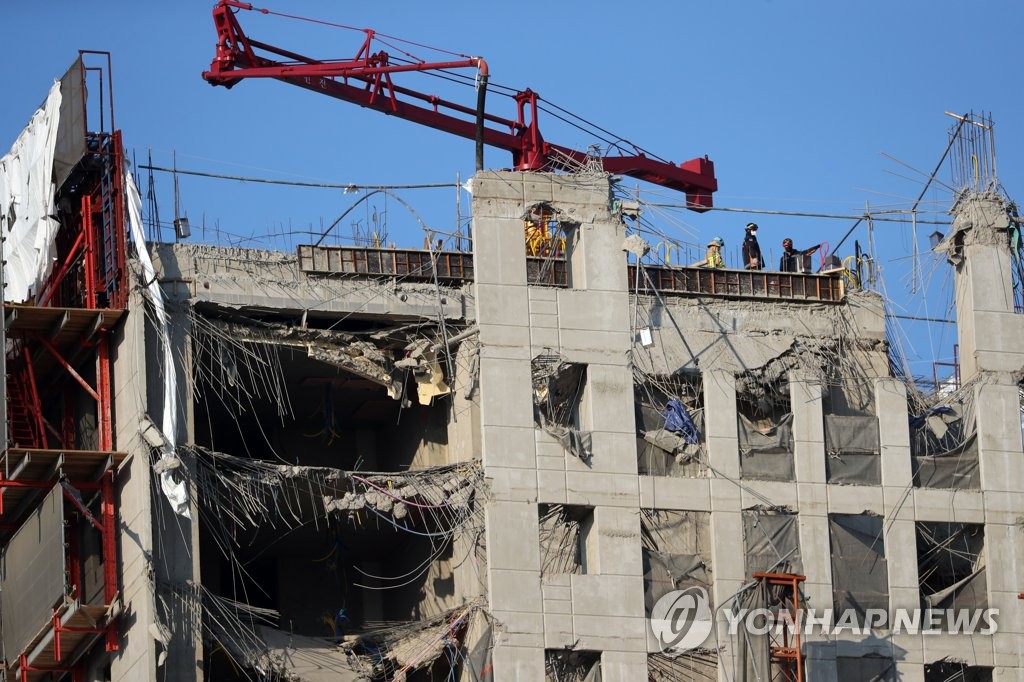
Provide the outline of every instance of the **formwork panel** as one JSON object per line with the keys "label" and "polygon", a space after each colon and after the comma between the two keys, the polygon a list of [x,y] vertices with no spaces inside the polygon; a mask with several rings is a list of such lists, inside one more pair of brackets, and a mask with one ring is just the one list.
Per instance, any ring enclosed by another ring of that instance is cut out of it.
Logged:
{"label": "formwork panel", "polygon": [[13,657],[24,650],[44,627],[50,624],[53,617],[53,607],[63,599],[65,591],[65,556],[63,499],[61,485],[55,485],[6,546],[0,556],[0,613],[4,614],[2,625],[2,637],[4,649],[9,657]]}

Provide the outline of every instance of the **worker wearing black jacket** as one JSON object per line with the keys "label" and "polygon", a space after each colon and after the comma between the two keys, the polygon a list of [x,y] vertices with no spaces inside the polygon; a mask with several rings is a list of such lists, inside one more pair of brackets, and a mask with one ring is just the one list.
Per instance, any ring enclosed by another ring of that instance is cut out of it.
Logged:
{"label": "worker wearing black jacket", "polygon": [[785,238],[782,243],[784,251],[780,259],[779,269],[783,272],[811,272],[808,261],[808,257],[817,251],[821,247],[821,243],[807,249],[801,250],[794,249],[793,242],[791,238]]}
{"label": "worker wearing black jacket", "polygon": [[753,223],[748,223],[746,227],[746,234],[742,246],[742,256],[745,269],[752,270],[762,270],[764,266],[762,255],[756,235],[758,228],[757,224]]}

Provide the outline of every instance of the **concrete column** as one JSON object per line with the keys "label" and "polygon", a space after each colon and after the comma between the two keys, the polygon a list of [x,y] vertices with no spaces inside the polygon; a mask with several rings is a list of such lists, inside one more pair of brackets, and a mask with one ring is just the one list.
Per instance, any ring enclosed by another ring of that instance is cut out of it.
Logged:
{"label": "concrete column", "polygon": [[924,682],[924,671],[923,664],[919,662],[903,661],[897,661],[896,666],[897,678],[902,682]]}
{"label": "concrete column", "polygon": [[510,682],[534,682],[545,679],[544,649],[506,646],[501,644],[495,646],[492,652],[492,659],[494,679]]}
{"label": "concrete column", "polygon": [[[476,316],[480,331],[480,412],[483,464],[493,489],[487,513],[490,606],[499,624],[494,655],[495,680],[543,679],[543,649],[572,645],[605,653],[605,679],[636,679],[646,672],[646,639],[639,530],[639,480],[637,476],[632,375],[626,354],[631,336],[625,259],[621,246],[625,235],[621,221],[610,213],[608,178],[587,179],[539,174],[483,172],[474,179],[474,261],[476,276]],[[587,463],[577,459],[533,425],[531,358],[544,351],[559,353],[568,361],[587,365],[580,425],[592,434],[593,456]],[[537,499],[594,508],[587,575],[540,576]],[[526,285],[523,213],[542,201],[570,228],[571,288],[558,290]]]}
{"label": "concrete column", "polygon": [[728,637],[728,624],[723,606],[741,587],[746,577],[741,509],[742,495],[739,485],[740,470],[736,416],[736,392],[734,375],[728,371],[710,371],[702,373],[705,410],[705,423],[709,464],[715,470],[710,473],[710,500],[711,562],[714,579],[713,590],[713,602],[716,609],[716,632],[720,646],[724,644],[725,648],[720,655],[719,680],[727,680],[733,667],[737,641]]}
{"label": "concrete column", "polygon": [[879,422],[882,486],[894,488],[893,493],[903,490],[912,483],[912,467],[910,443],[908,405],[905,386],[895,378],[880,378],[875,381],[876,412]]}
{"label": "concrete column", "polygon": [[790,377],[790,389],[791,407],[794,417],[793,425],[795,478],[798,482],[815,483],[825,483],[826,479],[824,444],[824,430],[821,382],[794,372]]}
{"label": "concrete column", "polygon": [[800,491],[798,525],[801,558],[806,579],[803,586],[807,606],[817,611],[833,608],[831,549],[824,484],[799,484]]}
{"label": "concrete column", "polygon": [[956,205],[953,230],[940,247],[946,252],[956,268],[955,278],[958,340],[960,349],[961,379],[966,382],[982,371],[1015,371],[1024,366],[1024,350],[1019,341],[1024,333],[1024,316],[1014,314],[1009,239],[1010,223],[1004,201],[999,195],[980,193],[965,197]]}
{"label": "concrete column", "polygon": [[525,502],[536,500],[536,459],[534,446],[532,389],[530,366],[530,325],[523,224],[524,198],[522,185],[511,181],[512,174],[481,173],[474,179],[474,254],[476,319],[480,330],[480,420],[482,432],[481,454],[487,477],[492,479],[495,499]]}
{"label": "concrete column", "polygon": [[[920,603],[920,593],[916,543],[915,500],[913,495],[907,399],[905,386],[894,378],[880,378],[875,381],[876,412],[879,420],[884,526],[884,548],[888,571],[890,623],[895,609],[917,609]],[[894,650],[897,654],[897,668],[902,678],[923,681],[923,645],[921,635],[893,635]]]}
{"label": "concrete column", "polygon": [[136,290],[129,297],[130,312],[126,313],[120,328],[111,340],[114,402],[116,421],[115,445],[129,455],[117,478],[117,492],[119,531],[118,545],[122,600],[125,611],[133,615],[130,629],[123,624],[119,651],[111,656],[111,680],[157,679],[155,645],[147,629],[156,619],[152,580],[154,541],[153,535],[152,486],[149,447],[141,437],[142,420],[146,412],[145,396],[147,392],[147,365],[144,302]]}
{"label": "concrete column", "polygon": [[[488,506],[486,513],[486,530],[488,557],[489,595],[491,612],[498,624],[495,636],[497,645],[517,648],[528,647],[544,649],[544,624],[540,576],[539,523],[537,504],[529,502],[510,502],[496,501]],[[496,673],[507,679],[508,672],[499,670],[496,662]]]}
{"label": "concrete column", "polygon": [[[200,516],[195,498],[191,500],[191,521],[173,513],[164,498],[160,497],[158,504],[164,505],[163,512],[154,517],[155,533],[158,539],[155,564],[157,580],[180,585],[192,582],[201,583],[199,530]],[[176,372],[179,390],[173,408],[177,413],[178,432],[176,438],[178,443],[194,443],[194,425],[192,400],[191,325],[189,316],[182,306],[176,309],[174,304],[169,302],[169,338],[175,367],[160,370]],[[173,681],[187,682],[203,680],[201,632],[175,634],[161,677]],[[163,415],[163,380],[161,378],[150,383],[150,415]],[[147,357],[153,366],[159,366],[163,356],[158,338],[154,335],[147,344]],[[194,470],[194,464],[186,461],[185,466]]]}
{"label": "concrete column", "polygon": [[983,384],[975,388],[981,482],[985,504],[985,553],[988,570],[986,574],[990,608],[999,609],[999,631],[994,642],[1000,665],[1017,667],[1024,662],[1024,617],[1017,595],[1024,587],[1021,577],[1024,573],[1024,538],[1020,531],[1020,519],[1024,511],[1024,451],[1021,440],[1018,386]]}
{"label": "concrete column", "polygon": [[739,479],[740,471],[736,417],[736,395],[735,378],[730,371],[712,371],[703,373],[704,400],[708,455],[710,464],[720,475],[735,479]]}
{"label": "concrete column", "polygon": [[985,384],[976,387],[974,396],[977,421],[981,486],[984,491],[1024,491],[1024,457],[1022,453],[1022,443],[1019,387],[1015,382],[1007,385]]}
{"label": "concrete column", "polygon": [[634,652],[630,653],[620,652],[605,652],[602,657],[601,664],[602,681],[613,682],[630,682],[647,679],[647,654],[643,652]]}

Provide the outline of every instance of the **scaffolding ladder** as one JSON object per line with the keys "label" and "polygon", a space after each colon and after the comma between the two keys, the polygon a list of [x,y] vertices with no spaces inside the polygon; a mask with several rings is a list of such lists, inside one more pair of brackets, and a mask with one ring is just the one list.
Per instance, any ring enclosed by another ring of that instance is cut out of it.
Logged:
{"label": "scaffolding ladder", "polygon": [[775,617],[775,626],[768,630],[768,652],[772,670],[769,680],[781,682],[804,682],[805,678],[801,644],[802,608],[800,600],[800,583],[807,579],[804,575],[785,573],[757,572],[752,576],[759,584],[762,593],[769,596],[769,605],[780,607]]}

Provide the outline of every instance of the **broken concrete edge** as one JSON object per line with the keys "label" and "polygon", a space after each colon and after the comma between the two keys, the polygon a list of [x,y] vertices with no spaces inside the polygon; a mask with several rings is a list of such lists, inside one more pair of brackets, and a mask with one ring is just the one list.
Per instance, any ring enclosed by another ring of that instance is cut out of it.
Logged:
{"label": "broken concrete edge", "polygon": [[[164,653],[172,654],[172,627],[201,627],[205,635],[220,644],[240,664],[265,674],[272,673],[290,680],[361,680],[367,674],[387,673],[394,678],[429,666],[448,649],[453,647],[470,651],[482,646],[488,651],[492,644],[491,620],[482,601],[474,600],[431,617],[353,633],[344,632],[344,627],[336,623],[334,635],[319,637],[299,635],[276,628],[277,611],[256,607],[219,596],[197,584],[160,582],[153,585],[166,617],[175,612],[190,614],[190,623],[182,623],[181,619],[165,618],[172,626],[154,623],[151,634],[164,648]],[[487,623],[487,627],[472,627],[481,619]],[[305,675],[319,673],[311,678]],[[327,672],[330,678],[321,678]]]}

